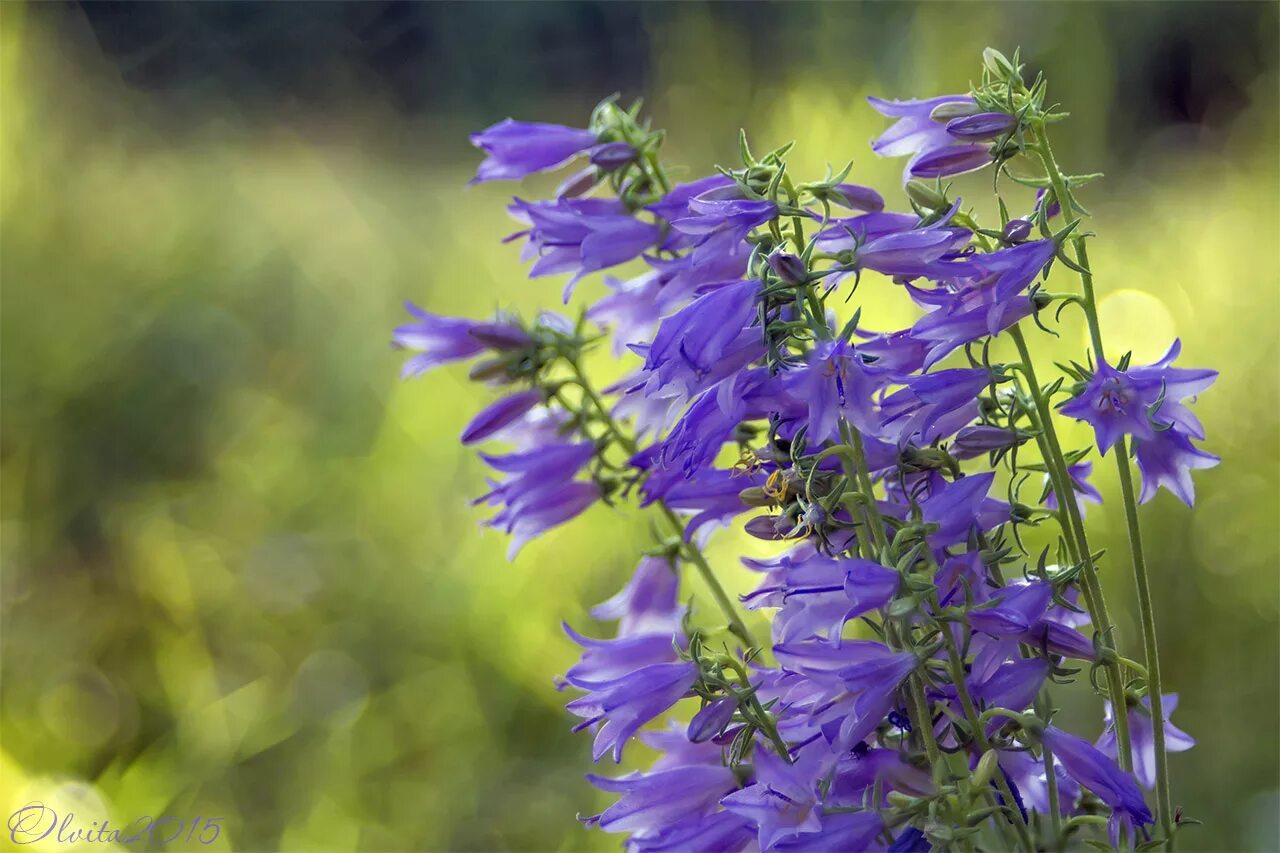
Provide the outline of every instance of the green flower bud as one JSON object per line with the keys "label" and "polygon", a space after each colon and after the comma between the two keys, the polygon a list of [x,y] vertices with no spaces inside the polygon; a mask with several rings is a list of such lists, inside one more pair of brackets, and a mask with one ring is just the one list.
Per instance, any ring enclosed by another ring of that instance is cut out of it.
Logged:
{"label": "green flower bud", "polygon": [[905,187],[906,194],[917,204],[929,211],[944,210],[950,205],[945,196],[928,183],[918,180],[909,180]]}
{"label": "green flower bud", "polygon": [[1020,76],[1013,64],[1004,54],[993,48],[989,47],[983,50],[983,60],[985,68],[995,77],[1003,81],[1011,81],[1020,80]]}
{"label": "green flower bud", "polygon": [[998,763],[998,753],[994,750],[987,750],[982,756],[972,774],[972,784],[978,788],[985,788],[994,778]]}

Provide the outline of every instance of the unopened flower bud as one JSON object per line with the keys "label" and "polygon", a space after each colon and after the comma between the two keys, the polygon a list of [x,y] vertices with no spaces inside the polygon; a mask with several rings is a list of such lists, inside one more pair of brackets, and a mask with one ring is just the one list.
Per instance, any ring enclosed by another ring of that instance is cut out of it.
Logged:
{"label": "unopened flower bud", "polygon": [[939,105],[932,110],[930,117],[935,122],[945,124],[954,119],[979,113],[982,109],[970,99],[961,101],[950,101]]}
{"label": "unopened flower bud", "polygon": [[770,541],[783,539],[783,534],[779,530],[777,524],[779,519],[785,520],[785,518],[765,515],[752,518],[744,525],[744,530],[750,535],[756,538]]}
{"label": "unopened flower bud", "polygon": [[478,413],[465,428],[461,438],[463,444],[471,444],[489,437],[517,419],[544,400],[541,390],[531,389],[499,399]]}
{"label": "unopened flower bud", "polygon": [[987,750],[982,756],[972,774],[972,783],[978,789],[984,788],[995,778],[995,774],[998,767],[998,753],[994,750]]}
{"label": "unopened flower bud", "polygon": [[848,208],[874,213],[883,211],[885,204],[884,200],[880,193],[871,188],[858,185],[845,183],[831,188],[827,193],[827,197],[836,203]]}
{"label": "unopened flower bud", "polygon": [[977,142],[995,139],[1011,131],[1017,124],[1016,118],[1008,114],[997,112],[988,112],[954,119],[946,124],[946,132],[952,137],[965,142]]}
{"label": "unopened flower bud", "polygon": [[611,142],[598,145],[591,148],[589,154],[591,163],[605,172],[615,171],[628,165],[634,161],[637,153],[635,148],[626,142]]}
{"label": "unopened flower bud", "polygon": [[945,210],[949,205],[946,197],[928,182],[917,180],[909,180],[904,187],[909,198],[921,207],[927,210]]}
{"label": "unopened flower bud", "polygon": [[474,364],[468,374],[470,379],[474,381],[489,381],[510,382],[515,378],[510,375],[507,362],[500,359],[491,359],[478,362]]}
{"label": "unopened flower bud", "polygon": [[1030,222],[1025,219],[1012,219],[1005,226],[1002,233],[1002,238],[1005,242],[1012,243],[1019,243],[1027,240],[1031,233],[1032,227]]}
{"label": "unopened flower bud", "polygon": [[517,350],[529,346],[532,341],[527,332],[517,326],[507,323],[494,322],[474,325],[469,331],[470,336],[475,338],[494,350],[503,351]]}
{"label": "unopened flower bud", "polygon": [[598,170],[593,167],[589,167],[575,173],[561,183],[555,190],[555,196],[559,198],[576,198],[591,190],[599,181],[601,176]]}
{"label": "unopened flower bud", "polygon": [[744,505],[752,507],[764,507],[771,506],[777,503],[776,499],[765,492],[764,488],[758,487],[750,487],[739,492],[739,498]]}
{"label": "unopened flower bud", "polygon": [[983,50],[983,61],[986,68],[991,74],[1001,80],[1007,81],[1020,80],[1020,76],[1013,64],[1001,51],[989,47]]}
{"label": "unopened flower bud", "polygon": [[702,743],[716,737],[732,719],[734,713],[737,709],[737,699],[732,697],[726,697],[712,702],[695,714],[690,723],[687,730],[687,739],[693,743]]}
{"label": "unopened flower bud", "polygon": [[799,285],[805,283],[807,276],[807,270],[803,261],[796,255],[781,251],[776,251],[768,256],[767,261],[769,267],[784,283],[792,285]]}

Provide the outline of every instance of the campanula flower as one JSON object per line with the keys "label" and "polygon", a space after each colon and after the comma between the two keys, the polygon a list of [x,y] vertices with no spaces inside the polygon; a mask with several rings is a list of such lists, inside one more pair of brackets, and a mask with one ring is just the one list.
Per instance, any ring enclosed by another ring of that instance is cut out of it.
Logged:
{"label": "campanula flower", "polygon": [[544,401],[544,395],[539,389],[529,389],[500,398],[475,415],[465,428],[461,437],[462,444],[472,444],[488,438],[519,419],[536,406]]}
{"label": "campanula flower", "polygon": [[938,525],[938,529],[928,537],[931,547],[940,548],[965,542],[972,531],[988,531],[1009,520],[1009,507],[1007,503],[988,497],[988,492],[994,479],[994,473],[982,473],[964,477],[949,484],[937,494],[932,495],[920,504],[925,523]]}
{"label": "campanula flower", "polygon": [[1194,486],[1190,471],[1215,467],[1221,461],[1219,457],[1194,446],[1188,436],[1174,427],[1157,433],[1151,439],[1134,439],[1134,450],[1139,470],[1143,473],[1139,502],[1145,503],[1152,499],[1160,487],[1165,487],[1189,507],[1194,505]]}
{"label": "campanula flower", "polygon": [[1180,340],[1175,340],[1166,355],[1154,364],[1130,367],[1122,372],[1101,359],[1094,374],[1076,397],[1059,408],[1064,414],[1089,423],[1094,429],[1098,447],[1104,454],[1125,435],[1144,440],[1154,440],[1157,430],[1172,430],[1189,437],[1202,440],[1206,436],[1198,420],[1182,402],[1208,388],[1216,379],[1217,371],[1173,367],[1172,363],[1181,352]]}
{"label": "campanula flower", "polygon": [[527,224],[529,228],[509,236],[508,240],[524,237],[527,241],[522,251],[522,260],[533,262],[528,275],[532,278],[569,272],[573,274],[564,288],[563,299],[567,303],[575,285],[585,275],[635,259],[655,244],[662,231],[656,224],[641,221],[628,214],[619,202],[602,199],[559,199],[543,202],[527,202],[517,198],[508,210],[513,217]]}
{"label": "campanula flower", "polygon": [[926,170],[931,172],[927,177],[943,177],[979,168],[991,160],[985,154],[982,162],[964,162],[964,156],[971,156],[968,152],[951,165],[954,170],[943,168],[942,163],[954,155],[946,154],[948,148],[959,147],[947,132],[946,124],[933,119],[934,110],[943,105],[974,105],[971,96],[958,94],[941,96],[924,100],[888,101],[872,97],[867,100],[879,114],[898,120],[872,143],[872,151],[883,157],[911,156],[904,170],[903,183],[913,177],[926,177],[914,168],[925,158],[938,165]]}
{"label": "campanula flower", "polygon": [[[1098,491],[1088,480],[1092,473],[1093,462],[1079,462],[1068,466],[1067,471],[1071,483],[1077,506],[1083,518],[1086,502],[1102,504],[1102,496]],[[1056,510],[1059,506],[1056,491],[1049,489],[1044,502],[1047,509]],[[1046,474],[1046,488],[1050,480]]]}
{"label": "campanula flower", "polygon": [[780,842],[801,834],[819,832],[822,827],[818,809],[817,781],[821,768],[822,755],[814,748],[803,749],[794,763],[790,764],[766,749],[757,748],[753,757],[753,767],[756,777],[754,784],[726,796],[721,801],[725,809],[750,819],[757,825],[760,848],[768,851]]}
{"label": "campanula flower", "polygon": [[733,771],[721,765],[697,764],[646,773],[634,773],[618,778],[610,778],[588,773],[587,780],[604,791],[621,794],[620,799],[600,814],[585,821],[605,831],[652,834],[684,818],[701,816],[713,812],[720,798],[733,791],[737,786]]}
{"label": "campanula flower", "polygon": [[591,442],[540,445],[533,449],[505,455],[481,454],[481,458],[494,469],[509,476],[505,481],[490,481],[491,491],[474,502],[503,507],[487,524],[512,535],[507,558],[512,559],[527,542],[549,529],[574,518],[601,497],[595,483],[578,481],[574,478],[594,454]]}
{"label": "campanula flower", "polygon": [[974,419],[977,413],[977,398],[990,382],[990,374],[985,368],[959,368],[938,371],[903,380],[904,388],[881,400],[882,436],[895,439],[900,446],[912,440],[925,445],[955,432]]}
{"label": "campanula flower", "polygon": [[593,607],[589,613],[597,620],[618,620],[618,637],[624,637],[655,633],[673,636],[679,628],[684,609],[678,602],[678,566],[666,558],[655,556],[645,556],[640,561],[634,573],[622,590],[607,600]]}
{"label": "campanula flower", "polygon": [[1117,817],[1128,818],[1136,827],[1153,823],[1152,815],[1132,774],[1123,770],[1110,758],[1084,740],[1051,725],[1045,727],[1042,736],[1044,743],[1049,746],[1067,773],[1081,785],[1091,791],[1106,803]]}
{"label": "campanula flower", "polygon": [[499,180],[517,180],[531,174],[555,169],[596,144],[597,138],[594,132],[552,124],[519,122],[509,118],[470,136],[470,142],[487,154],[471,183]]}
{"label": "campanula flower", "polygon": [[417,376],[437,366],[472,357],[488,350],[502,351],[519,349],[530,344],[529,334],[512,321],[500,317],[488,322],[437,315],[422,309],[410,302],[405,302],[405,308],[416,318],[416,322],[401,325],[394,330],[392,340],[395,347],[419,352],[404,364],[401,374],[402,378]]}
{"label": "campanula flower", "polygon": [[565,709],[585,720],[573,729],[578,731],[600,723],[592,749],[593,759],[597,761],[607,753],[611,753],[615,762],[620,762],[625,744],[643,725],[666,711],[690,690],[697,678],[697,666],[693,661],[650,664],[614,679],[589,684],[581,680],[576,686],[589,690],[587,694],[568,703]]}
{"label": "campanula flower", "polygon": [[[1147,789],[1152,789],[1156,786],[1154,723],[1150,710],[1150,697],[1142,697],[1142,709],[1130,707],[1127,712],[1134,773],[1139,782]],[[1168,752],[1181,752],[1192,748],[1197,741],[1173,724],[1170,719],[1177,708],[1179,696],[1175,693],[1163,695],[1163,701],[1165,746]],[[1109,700],[1105,705],[1105,730],[1096,745],[1105,754],[1114,758],[1118,751],[1113,708]]]}
{"label": "campanula flower", "polygon": [[794,396],[807,402],[808,411],[808,441],[818,443],[831,439],[840,440],[839,422],[842,418],[861,432],[874,434],[879,432],[881,421],[874,405],[874,395],[892,379],[891,375],[866,362],[851,343],[845,340],[833,341],[815,342],[805,369],[787,374],[788,388]]}

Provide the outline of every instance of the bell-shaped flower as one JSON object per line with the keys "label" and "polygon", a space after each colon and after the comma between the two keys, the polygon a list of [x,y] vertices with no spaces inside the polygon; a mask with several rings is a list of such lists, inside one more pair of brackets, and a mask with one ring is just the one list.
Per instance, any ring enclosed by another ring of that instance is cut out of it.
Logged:
{"label": "bell-shaped flower", "polygon": [[471,143],[487,154],[471,183],[499,180],[517,180],[531,174],[548,171],[558,168],[596,144],[597,138],[595,132],[553,124],[520,122],[508,118],[470,136]]}
{"label": "bell-shaped flower", "polygon": [[[1156,782],[1155,745],[1155,731],[1150,709],[1150,697],[1142,697],[1142,708],[1129,707],[1127,715],[1134,773],[1139,782],[1147,789],[1154,789]],[[1165,749],[1169,752],[1180,752],[1188,750],[1195,746],[1196,740],[1173,724],[1170,719],[1177,708],[1179,698],[1177,693],[1163,695]],[[1113,758],[1117,756],[1118,751],[1113,708],[1109,700],[1105,705],[1105,730],[1096,744],[1101,751]]]}

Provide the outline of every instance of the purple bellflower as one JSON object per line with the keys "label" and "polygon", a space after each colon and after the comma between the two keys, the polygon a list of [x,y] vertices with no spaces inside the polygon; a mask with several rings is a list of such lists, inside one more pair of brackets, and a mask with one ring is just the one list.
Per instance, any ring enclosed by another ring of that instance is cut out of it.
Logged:
{"label": "purple bellflower", "polygon": [[509,209],[513,217],[527,224],[529,228],[511,235],[507,240],[525,237],[527,241],[522,253],[522,260],[533,261],[529,274],[533,278],[568,272],[573,274],[564,288],[563,299],[567,303],[577,282],[584,276],[635,259],[655,244],[662,231],[657,225],[640,221],[627,214],[619,203],[602,199],[558,199],[554,201],[530,203],[517,198]]}
{"label": "purple bellflower", "polygon": [[549,171],[559,167],[596,144],[597,138],[594,132],[552,124],[519,122],[508,118],[480,132],[471,135],[470,142],[487,154],[471,183],[499,180],[517,180],[534,173]]}
{"label": "purple bellflower", "polygon": [[[1129,727],[1134,773],[1139,782],[1147,789],[1153,789],[1156,784],[1154,722],[1150,713],[1150,697],[1142,697],[1142,708],[1130,707],[1127,712]],[[1165,746],[1169,752],[1183,752],[1195,746],[1196,740],[1173,724],[1169,719],[1176,710],[1178,703],[1178,694],[1166,694],[1163,698]],[[1118,751],[1113,708],[1108,701],[1105,705],[1105,731],[1095,745],[1107,755],[1115,759]]]}

